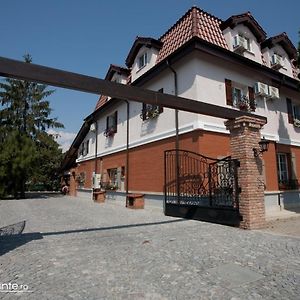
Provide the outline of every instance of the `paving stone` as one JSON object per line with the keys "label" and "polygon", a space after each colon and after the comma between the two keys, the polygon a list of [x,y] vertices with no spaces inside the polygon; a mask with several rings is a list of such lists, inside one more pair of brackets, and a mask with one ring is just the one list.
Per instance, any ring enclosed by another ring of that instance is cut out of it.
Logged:
{"label": "paving stone", "polygon": [[24,235],[18,238],[11,237],[7,242],[0,242],[0,283],[13,282],[27,284],[32,293],[15,294],[1,293],[0,299],[155,299],[298,299],[300,294],[300,239],[292,236],[284,236],[262,231],[247,231],[215,224],[165,217],[157,210],[130,210],[112,203],[105,203],[101,206],[84,199],[68,197],[54,197],[56,198],[0,201],[0,227],[26,220]]}

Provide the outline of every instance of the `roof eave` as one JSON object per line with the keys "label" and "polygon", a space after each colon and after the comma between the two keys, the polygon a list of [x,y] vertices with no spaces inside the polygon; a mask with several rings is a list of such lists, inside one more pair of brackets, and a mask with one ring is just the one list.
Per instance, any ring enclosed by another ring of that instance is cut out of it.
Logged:
{"label": "roof eave", "polygon": [[277,71],[256,62],[217,45],[215,45],[197,37],[194,37],[170,55],[161,61],[147,72],[134,81],[132,85],[136,86],[140,86],[142,85],[154,77],[160,72],[168,67],[166,62],[168,61],[172,63],[176,62],[176,61],[194,50],[200,50],[207,53],[221,58],[244,66],[246,65],[254,70],[262,72],[267,76],[276,81],[281,82],[281,84],[298,91],[299,81],[291,77],[285,75]]}
{"label": "roof eave", "polygon": [[256,38],[258,42],[261,42],[265,40],[267,36],[266,33],[254,18],[250,13],[249,13],[242,15],[232,16],[225,21],[220,25],[221,30],[223,30],[229,27],[233,29],[236,26],[240,24],[244,24],[246,26],[252,31]]}

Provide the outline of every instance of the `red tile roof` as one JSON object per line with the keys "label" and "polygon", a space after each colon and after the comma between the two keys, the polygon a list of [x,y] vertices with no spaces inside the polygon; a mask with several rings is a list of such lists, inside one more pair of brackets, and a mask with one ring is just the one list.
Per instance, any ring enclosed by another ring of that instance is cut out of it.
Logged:
{"label": "red tile roof", "polygon": [[95,111],[96,110],[106,103],[108,98],[107,96],[103,95],[102,94],[99,98],[99,101],[98,99],[97,103],[95,107]]}
{"label": "red tile roof", "polygon": [[163,44],[158,56],[157,63],[161,61],[183,45],[188,41],[194,37],[197,37],[211,43],[224,48],[228,50],[228,47],[221,30],[219,25],[223,22],[216,17],[196,7],[193,7],[185,13],[166,33],[162,35],[159,39]]}

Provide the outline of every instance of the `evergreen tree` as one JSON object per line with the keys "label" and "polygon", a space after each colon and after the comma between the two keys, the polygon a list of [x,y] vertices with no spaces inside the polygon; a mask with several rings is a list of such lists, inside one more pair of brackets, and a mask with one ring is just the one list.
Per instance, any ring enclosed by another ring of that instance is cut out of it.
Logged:
{"label": "evergreen tree", "polygon": [[37,144],[36,142],[37,150],[37,161],[43,162],[36,170],[34,174],[31,178],[31,184],[41,183],[47,190],[55,190],[59,189],[60,185],[60,179],[57,173],[63,159],[63,155],[62,151],[59,147],[58,143],[53,139],[53,137],[45,132],[40,132],[37,137]]}
{"label": "evergreen tree", "polygon": [[[55,166],[57,166],[57,160],[61,158],[61,151],[56,143],[51,136],[46,133],[46,130],[50,128],[63,128],[62,124],[58,122],[56,118],[50,118],[51,110],[49,102],[44,99],[53,94],[54,90],[48,90],[46,85],[34,83],[23,80],[7,79],[0,84],[0,194],[11,193],[16,197],[19,192],[22,199],[25,195],[25,183],[28,181],[34,181],[36,177],[44,180],[54,180]],[[26,63],[32,63],[31,55],[25,55],[24,59]]]}
{"label": "evergreen tree", "polygon": [[[7,134],[6,138],[0,148],[1,151],[0,156],[0,196],[3,197],[7,194],[12,194],[16,198],[20,197],[25,199],[25,183],[34,172],[36,165],[36,161],[37,155],[35,144],[33,140],[24,134],[18,131],[14,130]],[[20,195],[17,193],[20,192]]]}

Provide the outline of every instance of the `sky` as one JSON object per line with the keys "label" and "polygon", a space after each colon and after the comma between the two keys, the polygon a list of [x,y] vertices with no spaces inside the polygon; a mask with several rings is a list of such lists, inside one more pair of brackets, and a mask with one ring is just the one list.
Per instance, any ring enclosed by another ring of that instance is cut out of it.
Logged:
{"label": "sky", "polygon": [[[273,0],[147,0],[51,0],[46,1],[34,0],[1,0],[0,25],[0,56],[20,60],[26,52],[33,57],[33,63],[83,74],[100,78],[104,78],[110,64],[125,65],[125,60],[136,36],[144,36],[158,38],[182,16],[193,4],[223,20],[233,15],[250,11],[254,17],[270,37],[285,31],[296,47],[298,43],[300,26],[300,1],[296,0],[277,1]],[[52,115],[66,126],[63,130],[59,130],[60,138],[58,142],[62,144],[63,149],[67,150],[80,128],[84,119],[93,111],[99,96],[59,88],[55,88],[55,93],[48,99],[53,110]]]}

